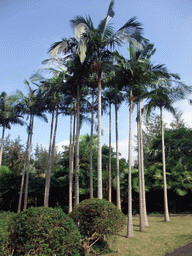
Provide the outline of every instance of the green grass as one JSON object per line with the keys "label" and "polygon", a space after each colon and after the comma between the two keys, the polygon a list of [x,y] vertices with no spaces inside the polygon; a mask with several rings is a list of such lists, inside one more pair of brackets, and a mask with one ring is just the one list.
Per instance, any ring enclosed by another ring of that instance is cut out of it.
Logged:
{"label": "green grass", "polygon": [[184,215],[182,216],[174,216],[170,218],[170,222],[164,222],[164,217],[148,217],[149,227],[146,227],[145,232],[140,232],[139,225],[139,217],[133,217],[134,227],[134,237],[129,239],[125,237],[127,232],[126,227],[125,227],[121,234],[117,236],[110,239],[109,242],[110,248],[114,250],[116,253],[102,254],[108,256],[122,255],[129,256],[162,256],[171,251],[179,247],[188,243],[192,242],[192,215]]}

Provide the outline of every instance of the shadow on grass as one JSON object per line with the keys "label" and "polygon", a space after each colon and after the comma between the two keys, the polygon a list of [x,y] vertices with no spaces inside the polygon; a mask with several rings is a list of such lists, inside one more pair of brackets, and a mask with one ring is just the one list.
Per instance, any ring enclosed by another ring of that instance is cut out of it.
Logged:
{"label": "shadow on grass", "polygon": [[181,235],[178,237],[183,238],[187,240],[191,240],[192,242],[192,235]]}

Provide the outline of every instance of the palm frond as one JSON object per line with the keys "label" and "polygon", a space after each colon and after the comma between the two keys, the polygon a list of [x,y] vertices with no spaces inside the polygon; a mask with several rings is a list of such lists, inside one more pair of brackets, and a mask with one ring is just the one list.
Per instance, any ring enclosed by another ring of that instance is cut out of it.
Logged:
{"label": "palm frond", "polygon": [[112,0],[110,3],[107,14],[108,17],[109,15],[112,19],[114,17],[115,13],[113,9],[114,7],[114,0]]}
{"label": "palm frond", "polygon": [[134,32],[130,34],[132,34],[136,32],[137,31],[138,31],[142,32],[143,28],[141,27],[142,25],[141,23],[136,21],[137,17],[136,16],[131,18],[118,30],[119,32],[124,30],[127,31],[125,30],[130,30],[131,33],[131,31]]}
{"label": "palm frond", "polygon": [[71,38],[69,39],[63,38],[62,41],[56,42],[52,44],[48,51],[49,55],[50,53],[51,58],[53,58],[57,55],[63,52],[65,54],[70,53],[74,53],[76,48],[77,48],[78,44],[78,42],[75,38]]}
{"label": "palm frond", "polygon": [[74,19],[70,20],[70,24],[74,30],[75,34],[75,37],[79,39],[81,38],[84,33],[88,31],[92,31],[94,29],[92,20],[90,16],[86,16],[85,19],[83,16],[79,15],[77,15]]}

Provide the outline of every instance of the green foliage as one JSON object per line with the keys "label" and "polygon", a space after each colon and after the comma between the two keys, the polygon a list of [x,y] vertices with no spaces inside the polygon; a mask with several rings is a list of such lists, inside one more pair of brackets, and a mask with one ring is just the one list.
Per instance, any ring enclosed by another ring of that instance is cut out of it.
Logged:
{"label": "green foliage", "polygon": [[0,212],[0,255],[7,255],[9,254],[8,245],[8,235],[9,237],[8,227],[11,220],[15,215],[15,213],[11,212]]}
{"label": "green foliage", "polygon": [[0,167],[0,177],[2,177],[6,175],[11,173],[10,169],[9,168],[9,167],[3,165],[3,166]]}
{"label": "green foliage", "polygon": [[[49,155],[48,150],[41,145],[36,144],[34,155],[34,158],[33,165],[35,168],[35,174],[38,176],[43,176],[45,175],[47,170],[48,156]],[[61,154],[57,152],[57,149],[55,149],[52,161],[52,172],[54,172],[60,167],[61,155]]]}
{"label": "green foliage", "polygon": [[16,215],[13,219],[12,223],[10,224],[9,231],[10,232],[9,241],[10,250],[13,250],[20,255],[27,255],[27,253],[31,255],[79,255],[80,247],[80,234],[75,224],[72,219],[68,216],[60,209],[31,207],[26,211],[21,212]]}
{"label": "green foliage", "polygon": [[79,223],[79,229],[81,234],[85,237],[91,237],[95,234],[100,237],[107,236],[107,237],[116,234],[121,230],[125,223],[125,217],[123,213],[113,204],[103,199],[99,199],[93,198],[95,199],[89,199],[82,201],[79,205],[75,206],[71,214],[70,213],[70,217],[72,217],[76,223]]}
{"label": "green foliage", "polygon": [[23,168],[25,152],[24,154],[24,147],[21,143],[21,140],[19,136],[15,139],[14,140],[10,140],[10,135],[8,135],[5,140],[4,143],[3,157],[2,164],[8,166],[11,172],[16,175],[21,173]]}

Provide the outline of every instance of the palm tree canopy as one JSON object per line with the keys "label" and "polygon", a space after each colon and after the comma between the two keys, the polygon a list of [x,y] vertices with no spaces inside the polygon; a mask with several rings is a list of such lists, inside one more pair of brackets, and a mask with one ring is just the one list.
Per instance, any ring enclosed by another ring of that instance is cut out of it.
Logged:
{"label": "palm tree canopy", "polygon": [[17,108],[17,102],[16,104],[17,98],[17,96],[15,95],[8,96],[6,92],[2,92],[0,96],[0,126],[10,129],[12,127],[9,125],[13,124],[17,124],[24,125],[25,122],[20,118],[24,118],[23,117]]}

